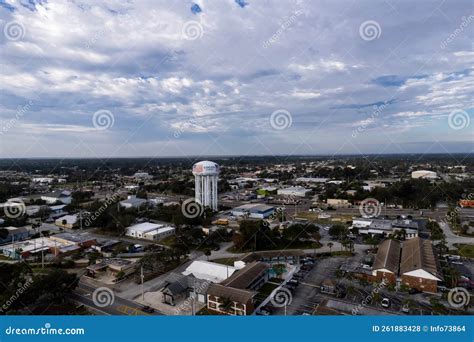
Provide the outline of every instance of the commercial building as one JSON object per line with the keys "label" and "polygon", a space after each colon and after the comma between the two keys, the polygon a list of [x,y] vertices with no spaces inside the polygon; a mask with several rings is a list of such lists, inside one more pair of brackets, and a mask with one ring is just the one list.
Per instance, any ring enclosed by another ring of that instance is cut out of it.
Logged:
{"label": "commercial building", "polygon": [[74,243],[67,241],[62,242],[60,241],[45,237],[40,237],[42,238],[33,239],[7,245],[0,246],[3,255],[13,259],[25,259],[35,255],[48,254],[54,254],[54,256],[65,255],[72,253],[81,249],[81,248]]}
{"label": "commercial building", "polygon": [[205,304],[207,300],[207,292],[208,288],[211,283],[209,281],[197,278],[192,275],[183,275],[179,273],[173,272],[166,278],[163,288],[160,290],[162,294],[162,302],[172,306],[176,305],[181,301],[193,296],[195,296],[197,302]]}
{"label": "commercial building", "polygon": [[195,178],[195,201],[205,207],[209,207],[213,210],[218,210],[218,178],[220,171],[219,165],[211,161],[202,161],[193,165],[192,171]]}
{"label": "commercial building", "polygon": [[59,227],[66,228],[70,229],[78,227],[80,224],[80,220],[77,214],[73,215],[66,215],[59,218],[55,220],[55,225]]}
{"label": "commercial building", "polygon": [[136,172],[133,176],[133,178],[141,180],[146,180],[154,178],[146,172]]}
{"label": "commercial building", "polygon": [[424,292],[436,293],[438,282],[442,281],[443,278],[440,269],[440,265],[433,248],[432,242],[429,240],[422,239],[418,237],[404,242],[402,246],[402,250],[400,270],[401,283],[411,288],[415,288]]}
{"label": "commercial building", "polygon": [[419,226],[418,222],[411,219],[405,218],[398,219],[374,218],[367,218],[362,217],[358,218],[353,218],[352,225],[350,229],[356,228],[359,234],[366,235],[377,235],[388,236],[392,234],[398,233],[403,231],[406,239],[411,239],[418,236]]}
{"label": "commercial building", "polygon": [[329,178],[311,177],[300,177],[295,180],[295,181],[301,183],[325,183],[329,181]]}
{"label": "commercial building", "polygon": [[287,196],[306,197],[311,191],[311,189],[307,189],[303,187],[299,186],[293,186],[295,187],[290,187],[282,189],[278,189],[277,194],[280,195]]}
{"label": "commercial building", "polygon": [[49,237],[52,241],[56,241],[62,244],[73,244],[82,248],[87,248],[92,246],[96,244],[97,242],[95,238],[91,236],[87,233],[78,234],[70,233],[67,232],[65,233],[56,234]]}
{"label": "commercial building", "polygon": [[346,199],[330,199],[328,198],[326,202],[328,206],[339,207],[348,207],[352,204]]}
{"label": "commercial building", "polygon": [[147,205],[148,202],[147,199],[138,198],[134,195],[130,195],[127,199],[119,202],[120,207],[127,209],[134,208],[136,208],[137,209]]}
{"label": "commercial building", "polygon": [[108,283],[114,283],[135,272],[135,266],[138,259],[108,258],[106,259],[101,259],[97,260],[95,264],[89,265],[86,269],[86,276],[92,278]]}
{"label": "commercial building", "polygon": [[195,278],[205,280],[216,283],[222,282],[231,276],[237,271],[237,268],[230,266],[207,261],[197,260],[191,263],[182,273],[184,275],[193,275]]}
{"label": "commercial building", "polygon": [[416,179],[421,179],[419,178],[426,179],[437,179],[438,177],[436,172],[427,170],[416,170],[418,171],[413,171],[411,174],[411,178]]}
{"label": "commercial building", "polygon": [[25,227],[13,227],[12,226],[8,227],[0,228],[1,229],[6,229],[8,232],[8,234],[4,239],[0,238],[0,244],[6,243],[10,243],[15,241],[19,241],[28,239],[30,235],[30,230]]}
{"label": "commercial building", "polygon": [[146,222],[142,223],[136,224],[126,228],[126,235],[132,237],[137,238],[157,241],[175,234],[175,228],[170,226],[166,226],[162,224],[158,224]]}
{"label": "commercial building", "polygon": [[252,262],[233,274],[232,276],[219,284],[211,284],[208,289],[207,296],[207,309],[212,312],[229,315],[248,315],[252,313],[255,307],[255,302],[254,298],[258,289],[268,281],[269,274],[268,271],[270,267],[268,264],[260,262]]}
{"label": "commercial building", "polygon": [[373,281],[380,281],[385,280],[385,282],[395,284],[399,286],[404,285],[409,288],[413,288],[423,292],[436,293],[438,284],[443,279],[441,274],[439,262],[433,249],[432,241],[417,237],[403,242],[388,239],[379,244],[377,254],[372,269],[372,273],[369,279]]}
{"label": "commercial building", "polygon": [[245,204],[232,209],[232,213],[234,216],[243,217],[243,216],[251,218],[259,219],[263,219],[268,217],[272,215],[275,211],[274,207],[263,204]]}
{"label": "commercial building", "polygon": [[62,191],[58,190],[47,194],[41,195],[41,200],[43,200],[48,204],[53,204],[57,203],[70,204],[72,200],[72,199],[71,195],[69,191]]}
{"label": "commercial building", "polygon": [[382,242],[378,245],[378,249],[372,269],[372,275],[375,279],[371,279],[378,282],[384,281],[387,283],[397,284],[396,283],[399,271],[401,250],[401,246],[400,242],[392,239],[387,239]]}

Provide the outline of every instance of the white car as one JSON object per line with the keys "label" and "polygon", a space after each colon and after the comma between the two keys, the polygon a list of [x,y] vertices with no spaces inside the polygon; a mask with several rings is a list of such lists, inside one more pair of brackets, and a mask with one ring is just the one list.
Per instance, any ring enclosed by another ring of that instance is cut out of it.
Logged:
{"label": "white car", "polygon": [[383,298],[381,302],[381,306],[385,308],[389,308],[391,304],[391,302],[389,298]]}

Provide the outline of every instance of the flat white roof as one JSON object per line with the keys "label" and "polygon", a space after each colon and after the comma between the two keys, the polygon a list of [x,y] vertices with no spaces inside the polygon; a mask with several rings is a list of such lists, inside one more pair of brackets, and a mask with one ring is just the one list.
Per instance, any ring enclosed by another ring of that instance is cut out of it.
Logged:
{"label": "flat white roof", "polygon": [[163,226],[162,224],[158,224],[147,222],[143,222],[145,223],[141,223],[137,224],[127,227],[127,231],[135,231],[139,232],[146,233],[150,231],[157,230],[158,228],[162,228]]}
{"label": "flat white roof", "polygon": [[172,231],[176,229],[173,227],[164,227],[162,228],[158,228],[158,229],[147,232],[146,234],[151,235],[156,235],[170,231]]}
{"label": "flat white roof", "polygon": [[181,273],[184,275],[192,275],[199,279],[207,280],[213,282],[218,283],[226,279],[232,275],[232,274],[238,269],[234,267],[216,263],[205,261],[198,260],[193,262]]}
{"label": "flat white roof", "polygon": [[70,242],[62,242],[46,237],[37,238],[25,241],[20,241],[13,244],[4,245],[0,247],[1,250],[8,250],[12,251],[19,248],[24,252],[36,252],[42,249],[53,247],[62,248],[69,246],[74,246],[74,243]]}

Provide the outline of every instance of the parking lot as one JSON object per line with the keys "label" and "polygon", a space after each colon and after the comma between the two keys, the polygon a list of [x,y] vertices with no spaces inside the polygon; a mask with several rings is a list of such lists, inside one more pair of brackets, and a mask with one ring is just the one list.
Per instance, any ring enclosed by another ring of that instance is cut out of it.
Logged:
{"label": "parking lot", "polygon": [[[302,266],[307,270],[301,270],[295,274],[299,282],[298,286],[291,291],[292,295],[291,300],[287,306],[272,308],[272,315],[306,315],[315,313],[315,311],[324,307],[331,309],[332,314],[359,315],[431,315],[435,313],[429,299],[435,298],[442,301],[441,294],[427,294],[423,293],[411,294],[404,292],[396,291],[385,286],[378,286],[372,283],[364,284],[357,279],[336,278],[336,271],[341,265],[360,262],[363,256],[359,254],[352,257],[338,257],[318,258],[314,260],[314,265]],[[334,294],[322,293],[320,287],[324,280],[330,280],[344,290]],[[445,306],[449,314],[458,314],[462,313]]]}

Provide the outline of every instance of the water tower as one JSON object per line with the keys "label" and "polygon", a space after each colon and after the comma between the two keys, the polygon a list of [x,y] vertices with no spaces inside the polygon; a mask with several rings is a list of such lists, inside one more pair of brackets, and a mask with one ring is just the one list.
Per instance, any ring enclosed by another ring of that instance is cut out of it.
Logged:
{"label": "water tower", "polygon": [[195,201],[200,204],[204,207],[208,207],[214,210],[217,210],[218,204],[218,178],[220,170],[219,165],[211,161],[202,161],[193,165],[193,174],[195,177]]}

